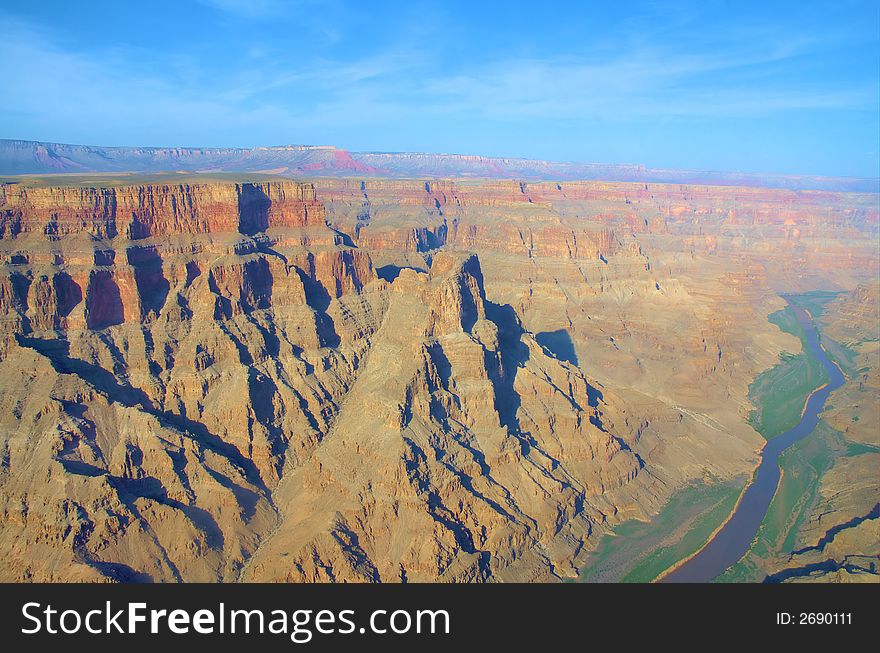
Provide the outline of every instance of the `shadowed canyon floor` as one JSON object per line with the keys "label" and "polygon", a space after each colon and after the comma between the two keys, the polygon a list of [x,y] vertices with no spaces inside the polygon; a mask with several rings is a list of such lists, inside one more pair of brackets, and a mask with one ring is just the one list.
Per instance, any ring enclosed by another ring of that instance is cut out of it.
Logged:
{"label": "shadowed canyon floor", "polygon": [[[756,464],[770,416],[762,403],[763,374],[785,375],[801,351],[798,334],[785,330],[781,294],[831,289],[821,305],[824,343],[848,375],[822,419],[836,438],[811,490],[794,491],[804,512],[791,537],[749,566],[748,579],[839,579],[861,564],[871,576],[872,496],[877,497],[877,289],[879,211],[875,194],[631,183],[352,179],[209,179],[183,176],[129,185],[86,179],[63,186],[32,181],[0,185],[0,403],[0,579],[15,581],[547,581],[576,578],[586,564],[597,579],[608,579],[614,556],[595,548],[605,533],[631,531],[635,559],[665,549],[631,578],[647,581],[688,554],[718,525]],[[638,526],[653,518],[666,525],[638,540]]]}

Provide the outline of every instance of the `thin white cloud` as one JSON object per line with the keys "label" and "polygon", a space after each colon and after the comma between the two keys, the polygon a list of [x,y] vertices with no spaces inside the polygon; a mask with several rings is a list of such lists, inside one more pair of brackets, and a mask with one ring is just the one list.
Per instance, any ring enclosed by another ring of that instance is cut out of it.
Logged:
{"label": "thin white cloud", "polygon": [[[309,129],[411,123],[426,119],[482,119],[532,123],[565,119],[597,121],[674,117],[711,119],[768,115],[787,111],[877,108],[878,85],[828,82],[820,86],[803,77],[778,80],[766,75],[768,68],[828,44],[797,36],[734,41],[698,57],[671,45],[663,47],[636,45],[614,53],[548,58],[512,58],[485,63],[467,63],[452,72],[439,67],[431,50],[411,43],[389,43],[382,49],[353,60],[335,60],[313,55],[303,60],[259,43],[222,77],[205,70],[201,61],[169,56],[144,66],[139,51],[81,52],[59,44],[51,35],[27,24],[6,20],[0,47],[0,60],[16,63],[6,69],[0,91],[0,115],[6,115],[6,127],[50,125],[55,132],[104,129],[108,133],[138,132],[170,144],[182,134],[230,133],[249,128],[256,134],[299,132],[308,140]],[[235,0],[210,0],[227,11],[236,11]]]}
{"label": "thin white cloud", "polygon": [[715,117],[756,115],[795,110],[832,109],[864,109],[876,106],[877,85],[818,85],[803,81],[778,85],[746,75],[736,85],[730,85],[721,73],[777,60],[775,53],[767,57],[751,56],[740,58],[699,58],[654,50],[629,53],[614,60],[597,64],[566,60],[511,60],[452,76],[435,78],[426,83],[423,90],[430,106],[456,112],[476,112],[488,117],[509,118],[623,118],[670,115]]}

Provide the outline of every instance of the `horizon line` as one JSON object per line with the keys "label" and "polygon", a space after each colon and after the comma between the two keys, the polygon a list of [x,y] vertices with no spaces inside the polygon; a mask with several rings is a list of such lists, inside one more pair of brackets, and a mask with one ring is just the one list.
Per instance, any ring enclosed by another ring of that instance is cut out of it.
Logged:
{"label": "horizon line", "polygon": [[[318,145],[293,143],[272,145],[235,146],[171,145],[103,145],[20,138],[12,138],[0,137],[0,142],[20,143],[101,149],[190,150],[239,150],[243,151],[296,149],[305,150],[333,150],[355,154],[382,155],[411,155],[456,157],[495,160],[508,160],[562,165],[628,168],[637,168],[645,171],[744,175],[749,176],[771,176],[794,179],[805,178],[820,180],[844,180],[874,182],[880,182],[880,170],[876,176],[838,175],[765,171],[749,171],[730,169],[706,168],[682,168],[666,166],[654,167],[644,163],[626,162],[580,161],[530,158],[526,156],[507,156],[409,150],[356,150],[331,144]],[[23,173],[9,176],[35,176],[67,173]],[[94,172],[82,172],[70,174],[99,174]],[[127,172],[138,173],[133,170]]]}

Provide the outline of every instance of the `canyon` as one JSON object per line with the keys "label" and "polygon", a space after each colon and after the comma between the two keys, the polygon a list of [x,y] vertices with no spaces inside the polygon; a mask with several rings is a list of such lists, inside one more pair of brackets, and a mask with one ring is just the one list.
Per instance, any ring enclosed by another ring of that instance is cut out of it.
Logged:
{"label": "canyon", "polygon": [[[577,578],[599,539],[629,520],[649,521],[680,491],[699,485],[746,484],[765,440],[751,422],[753,381],[802,344],[767,318],[786,306],[781,294],[835,290],[826,315],[828,338],[856,353],[846,384],[832,395],[827,421],[868,456],[877,456],[877,291],[880,206],[870,184],[792,183],[793,188],[692,182],[509,179],[438,178],[413,164],[319,148],[294,151],[334,161],[331,175],[299,165],[308,178],[284,179],[259,162],[258,174],[203,172],[99,176],[81,151],[47,150],[49,169],[80,173],[12,178],[0,186],[0,453],[0,581],[548,582]],[[878,489],[875,458],[856,456],[829,469],[794,557],[808,557],[828,530],[864,515],[860,529],[877,528],[868,502]],[[866,535],[836,541],[839,556],[877,556]],[[803,565],[775,559],[761,564],[762,577]],[[166,154],[204,167],[205,156],[182,150]],[[840,495],[849,478],[858,478],[859,490]]]}

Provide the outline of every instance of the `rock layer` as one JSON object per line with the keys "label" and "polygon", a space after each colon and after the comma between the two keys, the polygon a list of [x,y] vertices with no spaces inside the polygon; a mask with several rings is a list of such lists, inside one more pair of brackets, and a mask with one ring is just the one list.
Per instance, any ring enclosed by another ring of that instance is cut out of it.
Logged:
{"label": "rock layer", "polygon": [[0,580],[546,581],[574,576],[595,536],[624,519],[651,515],[675,489],[698,479],[725,480],[748,472],[761,440],[747,423],[749,381],[795,343],[765,320],[782,302],[773,291],[806,287],[819,278],[847,288],[876,269],[877,209],[863,196],[638,184],[339,180],[323,179],[311,184],[289,181],[160,183],[131,186],[0,185],[0,379],[0,507]]}

